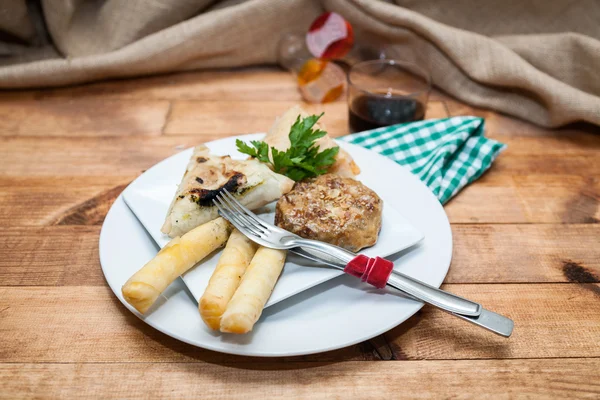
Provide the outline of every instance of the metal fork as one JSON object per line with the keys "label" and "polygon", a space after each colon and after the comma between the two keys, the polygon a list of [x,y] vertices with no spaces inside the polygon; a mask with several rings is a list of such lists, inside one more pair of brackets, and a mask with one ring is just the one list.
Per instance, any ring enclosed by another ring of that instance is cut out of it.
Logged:
{"label": "metal fork", "polygon": [[[354,258],[356,254],[334,245],[301,237],[264,221],[236,200],[227,190],[223,190],[213,201],[222,216],[228,220],[241,232],[256,243],[265,247],[277,249],[289,249],[300,255],[315,261],[321,262],[341,270]],[[479,304],[426,284],[399,272],[393,271],[386,285],[396,288],[415,300],[425,302],[451,314],[505,337],[510,337],[514,326],[513,321],[505,317],[485,309]]]}

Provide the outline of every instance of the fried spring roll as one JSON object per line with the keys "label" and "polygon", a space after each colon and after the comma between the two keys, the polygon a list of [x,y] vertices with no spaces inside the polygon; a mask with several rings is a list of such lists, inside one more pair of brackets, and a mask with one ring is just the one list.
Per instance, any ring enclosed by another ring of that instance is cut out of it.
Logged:
{"label": "fried spring roll", "polygon": [[256,244],[236,229],[234,229],[231,234],[217,264],[216,268],[211,277],[208,285],[199,303],[199,311],[203,320],[211,329],[218,330],[220,327],[221,317],[225,311],[228,304],[237,289],[246,270],[256,252],[258,245]]}
{"label": "fried spring roll", "polygon": [[238,288],[229,303],[221,319],[220,330],[223,332],[242,334],[251,331],[254,325],[261,315],[264,306],[271,294],[274,287],[283,268],[287,252],[288,251],[271,249],[263,247],[259,247],[251,261],[242,279]]}
{"label": "fried spring roll", "polygon": [[195,228],[182,236],[173,239],[151,260],[130,278],[122,288],[122,293],[126,301],[140,312],[144,313],[149,309],[159,296],[176,278],[184,273],[216,249],[220,247],[225,243],[231,232],[232,227],[227,221],[220,217]]}

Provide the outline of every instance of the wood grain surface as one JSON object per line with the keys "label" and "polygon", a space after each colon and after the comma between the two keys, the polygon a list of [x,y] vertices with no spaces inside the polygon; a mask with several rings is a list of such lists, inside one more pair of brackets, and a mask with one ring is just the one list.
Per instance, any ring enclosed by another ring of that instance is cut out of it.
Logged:
{"label": "wood grain surface", "polygon": [[[509,340],[492,335],[427,306],[403,324],[372,340],[339,350],[302,357],[267,359],[220,354],[184,344],[147,326],[119,303],[104,281],[98,258],[98,237],[105,214],[126,185],[158,161],[195,144],[235,134],[267,130],[278,113],[302,101],[289,74],[273,68],[249,68],[168,75],[47,90],[0,92],[0,398],[286,398],[369,399],[392,398],[600,398],[600,129],[576,124],[553,132],[491,111],[472,108],[436,91],[431,95],[426,118],[440,118],[458,115],[477,115],[486,118],[486,134],[509,145],[487,173],[444,206],[452,225],[454,248],[452,265],[442,288],[475,300],[515,320],[515,332]],[[325,111],[324,123],[336,137],[347,133],[346,104],[341,100],[327,105],[305,105],[312,112]]]}

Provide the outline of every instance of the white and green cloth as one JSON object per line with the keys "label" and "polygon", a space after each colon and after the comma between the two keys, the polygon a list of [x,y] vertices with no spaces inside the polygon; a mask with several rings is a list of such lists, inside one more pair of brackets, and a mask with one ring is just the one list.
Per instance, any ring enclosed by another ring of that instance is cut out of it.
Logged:
{"label": "white and green cloth", "polygon": [[506,145],[491,139],[484,137],[484,118],[466,116],[427,120],[385,127],[349,135],[339,138],[342,141],[355,144],[377,152],[408,168],[424,182],[438,198],[443,205],[465,186],[478,178],[487,170],[498,155],[505,149]]}

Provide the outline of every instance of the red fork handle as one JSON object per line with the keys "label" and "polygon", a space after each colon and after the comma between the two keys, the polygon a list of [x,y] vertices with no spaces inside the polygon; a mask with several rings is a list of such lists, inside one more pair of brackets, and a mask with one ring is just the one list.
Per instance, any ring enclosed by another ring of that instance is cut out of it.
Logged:
{"label": "red fork handle", "polygon": [[385,287],[390,276],[394,265],[392,262],[379,257],[371,258],[361,254],[359,254],[348,263],[344,269],[344,272],[359,278],[364,282],[366,282],[380,289]]}

